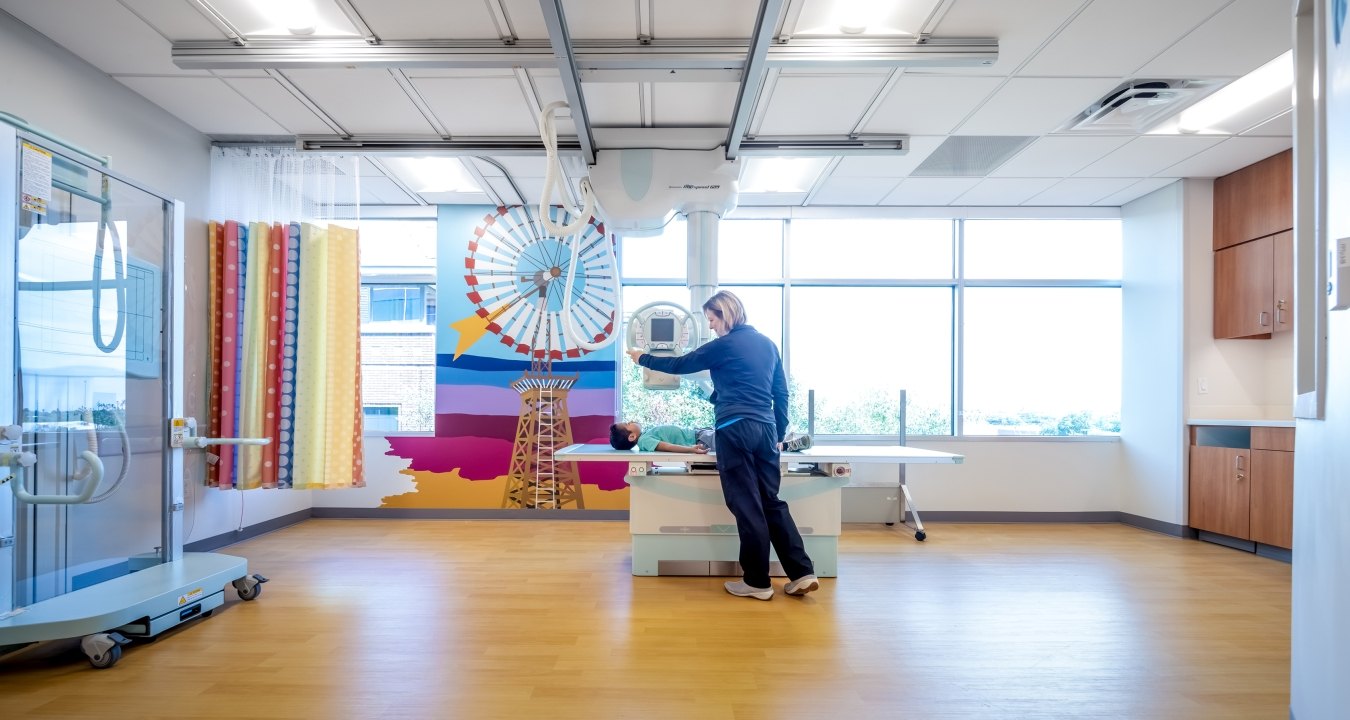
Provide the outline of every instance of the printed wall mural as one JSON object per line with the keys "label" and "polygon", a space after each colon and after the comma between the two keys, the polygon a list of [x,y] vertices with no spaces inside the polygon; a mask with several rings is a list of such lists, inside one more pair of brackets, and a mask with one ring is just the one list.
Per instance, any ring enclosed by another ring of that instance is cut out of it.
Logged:
{"label": "printed wall mural", "polygon": [[[551,452],[573,442],[608,443],[608,426],[615,420],[617,343],[590,353],[563,331],[564,312],[570,311],[573,327],[591,344],[613,333],[618,301],[608,279],[617,269],[613,266],[612,239],[594,221],[581,232],[577,272],[572,273],[572,251],[567,239],[551,238],[536,221],[537,207],[440,206],[438,216],[436,420],[434,436],[389,436],[390,454],[407,460],[416,491],[383,498],[383,507],[571,510],[628,509],[628,492],[619,463],[555,463]],[[556,210],[555,223],[568,219]]]}

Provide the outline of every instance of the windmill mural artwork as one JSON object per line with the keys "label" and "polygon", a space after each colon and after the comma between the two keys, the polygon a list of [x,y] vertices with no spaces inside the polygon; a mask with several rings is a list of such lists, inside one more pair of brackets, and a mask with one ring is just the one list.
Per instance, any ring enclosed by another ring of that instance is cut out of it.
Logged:
{"label": "windmill mural artwork", "polygon": [[[578,374],[554,373],[554,362],[580,358],[589,352],[582,344],[602,342],[615,331],[619,299],[615,291],[613,240],[593,217],[573,238],[552,237],[527,207],[499,207],[475,228],[464,259],[464,279],[468,300],[474,305],[474,313],[449,325],[458,333],[454,359],[491,333],[501,344],[528,358],[529,368],[509,384],[521,400],[501,507],[519,509],[585,509],[575,463],[555,461],[553,452],[574,442],[567,397],[578,380]],[[570,219],[562,208],[550,208],[553,221],[561,226]]]}

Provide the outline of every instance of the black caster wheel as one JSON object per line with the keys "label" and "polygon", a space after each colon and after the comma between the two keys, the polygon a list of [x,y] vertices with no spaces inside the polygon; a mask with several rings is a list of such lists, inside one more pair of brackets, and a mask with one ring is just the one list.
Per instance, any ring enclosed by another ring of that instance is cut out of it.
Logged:
{"label": "black caster wheel", "polygon": [[885,525],[889,527],[891,527],[895,525],[895,523],[891,522],[886,522]]}
{"label": "black caster wheel", "polygon": [[919,530],[921,531],[916,531],[915,536],[916,540],[920,541],[924,541],[926,538],[926,532]]}
{"label": "black caster wheel", "polygon": [[121,658],[123,653],[122,648],[118,645],[114,645],[100,656],[94,657],[89,657],[89,661],[92,667],[99,669],[104,669],[109,668],[116,664]]}

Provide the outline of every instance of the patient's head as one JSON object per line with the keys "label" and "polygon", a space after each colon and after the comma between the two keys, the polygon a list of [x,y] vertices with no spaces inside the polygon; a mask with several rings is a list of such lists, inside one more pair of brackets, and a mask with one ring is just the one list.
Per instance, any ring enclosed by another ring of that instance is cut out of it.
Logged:
{"label": "patient's head", "polygon": [[612,447],[621,450],[627,450],[633,448],[641,434],[641,429],[638,423],[635,422],[621,423],[612,424],[610,440]]}

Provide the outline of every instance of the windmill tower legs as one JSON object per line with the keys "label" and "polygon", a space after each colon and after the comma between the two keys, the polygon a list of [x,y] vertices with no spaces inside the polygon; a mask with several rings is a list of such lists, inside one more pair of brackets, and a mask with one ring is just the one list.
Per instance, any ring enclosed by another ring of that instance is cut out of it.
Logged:
{"label": "windmill tower legs", "polygon": [[568,392],[575,378],[557,378],[550,375],[532,376],[528,374],[511,385],[521,393],[521,407],[502,507],[526,509],[560,509],[570,506],[576,509],[584,509],[584,501],[574,463],[554,460],[554,452],[573,443],[567,400]]}

